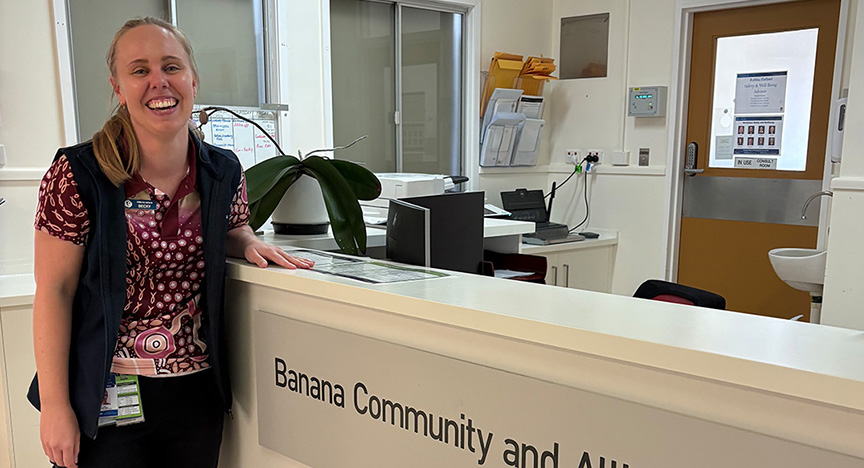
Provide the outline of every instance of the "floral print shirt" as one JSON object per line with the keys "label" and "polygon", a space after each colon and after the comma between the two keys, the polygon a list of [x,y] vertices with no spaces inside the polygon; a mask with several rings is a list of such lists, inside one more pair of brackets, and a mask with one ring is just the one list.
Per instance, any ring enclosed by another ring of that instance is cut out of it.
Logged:
{"label": "floral print shirt", "polygon": [[[200,197],[196,189],[195,157],[190,148],[188,171],[172,199],[137,175],[125,183],[126,249],[126,273],[127,295],[113,360],[112,373],[163,376],[193,372],[206,368],[207,346],[200,333],[202,313],[199,303],[204,271],[204,260]],[[49,168],[41,183],[35,224],[35,228],[63,240],[86,246],[90,226],[88,213],[80,199],[70,166],[65,156],[61,156]],[[229,218],[229,230],[246,224],[250,218],[246,195],[245,178],[241,178],[232,201]]]}

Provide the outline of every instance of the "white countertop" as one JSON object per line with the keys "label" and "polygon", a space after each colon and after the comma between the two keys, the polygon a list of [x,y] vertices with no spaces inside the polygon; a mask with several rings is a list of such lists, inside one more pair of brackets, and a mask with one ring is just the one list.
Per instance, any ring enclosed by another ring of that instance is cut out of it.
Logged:
{"label": "white countertop", "polygon": [[310,271],[289,271],[279,268],[260,269],[236,260],[229,260],[228,273],[230,278],[315,297],[319,297],[405,316],[541,344],[552,347],[622,361],[847,408],[864,411],[864,332],[669,303],[457,273],[449,277],[430,280],[385,284],[369,284]]}
{"label": "white countertop", "polygon": [[568,250],[574,250],[594,248],[610,245],[617,245],[618,241],[618,235],[617,231],[603,230],[591,230],[600,236],[593,239],[585,238],[584,240],[547,245],[535,245],[523,243],[521,246],[520,252],[524,254],[540,255]]}
{"label": "white countertop", "polygon": [[7,307],[27,305],[32,305],[36,287],[34,278],[32,274],[22,274],[20,275],[0,275],[0,307]]}

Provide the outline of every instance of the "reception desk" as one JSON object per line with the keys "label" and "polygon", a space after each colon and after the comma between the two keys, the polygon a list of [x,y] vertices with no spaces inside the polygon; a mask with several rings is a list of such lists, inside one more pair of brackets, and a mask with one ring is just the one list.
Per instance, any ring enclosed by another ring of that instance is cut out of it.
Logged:
{"label": "reception desk", "polygon": [[[534,467],[589,468],[852,467],[864,467],[864,332],[557,287],[455,273],[435,279],[375,285],[316,272],[254,267],[238,260],[229,260],[226,302],[234,400],[232,417],[227,418],[220,468],[269,467]],[[0,278],[0,396],[0,466],[26,467],[45,466],[38,437],[38,414],[23,398],[32,373],[32,277]]]}
{"label": "reception desk", "polygon": [[443,466],[617,468],[864,466],[864,332],[591,292],[462,274],[427,280],[385,284],[370,284],[309,271],[263,269],[230,260],[227,294],[235,399],[233,417],[226,425],[222,467],[439,467]]}

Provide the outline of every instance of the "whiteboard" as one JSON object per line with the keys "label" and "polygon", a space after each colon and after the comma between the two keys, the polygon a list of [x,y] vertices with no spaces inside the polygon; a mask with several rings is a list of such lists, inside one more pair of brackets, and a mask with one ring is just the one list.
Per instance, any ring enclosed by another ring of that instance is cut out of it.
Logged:
{"label": "whiteboard", "polygon": [[[245,170],[256,164],[277,155],[278,151],[266,134],[251,124],[223,111],[219,111],[211,114],[208,123],[201,127],[204,134],[204,141],[218,147],[234,151]],[[232,111],[253,121],[265,129],[267,133],[275,139],[277,134],[277,112],[251,108],[230,107]],[[206,105],[195,106],[192,119],[197,127],[200,123],[197,114]]]}

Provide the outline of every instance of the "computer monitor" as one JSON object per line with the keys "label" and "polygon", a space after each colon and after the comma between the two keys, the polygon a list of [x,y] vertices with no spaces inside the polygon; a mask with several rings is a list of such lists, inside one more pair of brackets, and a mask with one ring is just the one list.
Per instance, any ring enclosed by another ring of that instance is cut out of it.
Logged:
{"label": "computer monitor", "polygon": [[397,262],[428,267],[431,266],[430,257],[430,209],[400,200],[390,199],[388,208],[386,238],[386,257]]}
{"label": "computer monitor", "polygon": [[[398,201],[429,209],[429,241],[430,257],[429,266],[444,269],[478,274],[483,258],[483,236],[484,192],[457,192],[431,196],[405,198]],[[412,233],[400,233],[408,224],[390,226],[389,219],[392,214],[388,213],[388,243],[391,237],[401,238],[402,248],[408,248],[407,239]],[[388,244],[387,255],[392,260],[418,265],[422,263],[406,261],[403,253],[401,258],[391,257],[391,249]],[[418,230],[413,230],[413,236],[422,237],[424,234]],[[396,204],[390,204],[398,210],[406,210],[403,206]],[[415,241],[414,247],[418,248]]]}

